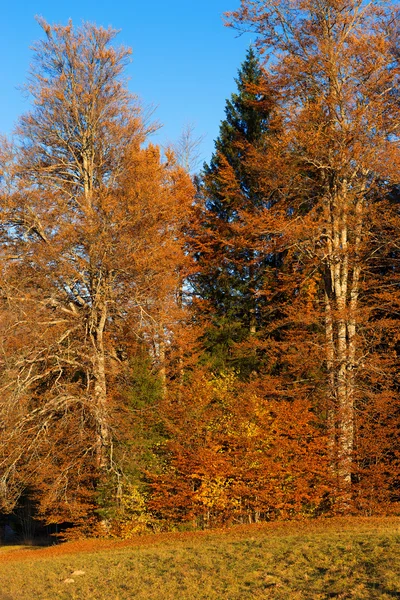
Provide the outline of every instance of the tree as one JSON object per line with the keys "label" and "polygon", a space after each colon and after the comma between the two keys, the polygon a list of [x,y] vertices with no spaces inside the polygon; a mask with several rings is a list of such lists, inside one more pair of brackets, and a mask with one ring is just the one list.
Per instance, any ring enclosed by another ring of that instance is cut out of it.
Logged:
{"label": "tree", "polygon": [[[250,223],[265,233],[274,232],[292,267],[292,298],[298,314],[289,313],[293,324],[304,318],[304,296],[312,288],[311,315],[302,322],[315,322],[308,330],[300,347],[304,357],[312,346],[324,348],[320,367],[325,371],[326,407],[326,425],[329,431],[332,469],[337,479],[336,501],[341,510],[348,511],[352,504],[352,485],[358,477],[356,458],[362,444],[362,418],[371,402],[365,401],[372,394],[366,383],[377,366],[377,347],[364,336],[372,327],[372,315],[377,313],[378,307],[367,290],[371,284],[377,286],[376,277],[370,278],[370,265],[382,242],[382,218],[397,222],[398,217],[387,202],[388,193],[398,181],[400,155],[398,145],[399,110],[398,95],[398,60],[395,41],[397,12],[394,6],[377,2],[366,4],[357,0],[310,2],[271,2],[242,0],[240,9],[229,15],[230,25],[242,29],[251,29],[258,34],[258,47],[267,60],[275,52],[279,58],[271,62],[269,72],[270,82],[277,95],[281,121],[284,125],[268,154],[260,153],[252,158],[252,164],[267,191],[274,185],[282,200],[273,210],[265,211],[262,221]],[[381,399],[393,383],[383,384],[382,379],[374,390]],[[385,331],[386,343],[393,344],[393,329]],[[398,240],[397,236],[389,242],[393,250]],[[387,283],[381,279],[379,284],[388,292]],[[264,253],[271,251],[267,243]]]}
{"label": "tree", "polygon": [[172,147],[178,163],[189,173],[194,173],[201,162],[200,147],[205,135],[196,136],[195,129],[195,125],[189,121],[184,127],[180,136],[177,141]]}
{"label": "tree", "polygon": [[198,222],[195,228],[193,248],[197,264],[197,271],[191,280],[196,296],[206,302],[206,309],[211,317],[211,325],[206,335],[206,346],[218,368],[226,368],[233,365],[247,374],[255,368],[254,359],[239,358],[232,356],[234,345],[255,334],[261,319],[261,301],[258,295],[268,259],[256,253],[247,239],[241,241],[235,226],[240,220],[241,211],[257,212],[265,203],[265,197],[260,195],[258,183],[245,161],[252,147],[265,144],[269,126],[272,103],[265,86],[262,95],[260,90],[264,75],[254,50],[250,48],[236,80],[238,91],[227,101],[225,110],[226,118],[222,122],[210,165],[205,164],[199,185]]}
{"label": "tree", "polygon": [[75,30],[71,22],[66,26],[51,26],[40,20],[47,38],[37,44],[28,89],[35,104],[31,112],[21,118],[17,132],[20,140],[8,179],[11,183],[3,187],[3,229],[7,235],[4,253],[14,260],[4,262],[2,292],[6,328],[3,340],[3,369],[1,457],[2,503],[11,509],[23,489],[30,488],[39,498],[41,512],[54,519],[74,520],[86,512],[93,500],[98,480],[120,472],[113,450],[121,406],[113,383],[135,345],[132,340],[142,338],[159,369],[165,368],[157,349],[175,320],[177,270],[184,259],[179,233],[193,194],[190,178],[171,160],[163,164],[157,146],[142,147],[151,128],[145,126],[141,109],[126,89],[122,75],[131,51],[111,46],[117,32],[87,24]]}
{"label": "tree", "polygon": [[233,374],[210,375],[199,369],[191,375],[185,390],[185,402],[178,402],[172,393],[162,402],[166,441],[157,449],[163,451],[165,465],[161,473],[153,470],[150,479],[152,491],[149,502],[152,512],[170,522],[191,522],[197,526],[205,527],[225,525],[231,523],[249,523],[278,518],[288,518],[298,515],[317,515],[324,507],[324,498],[329,488],[329,483],[325,434],[315,426],[316,418],[307,399],[287,400],[279,395],[279,382],[272,379],[254,382],[251,386],[246,382],[242,382]]}

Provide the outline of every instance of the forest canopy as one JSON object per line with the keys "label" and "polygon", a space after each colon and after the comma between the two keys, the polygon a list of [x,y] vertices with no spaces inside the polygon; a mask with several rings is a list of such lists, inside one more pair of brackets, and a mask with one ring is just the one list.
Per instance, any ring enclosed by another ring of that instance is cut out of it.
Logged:
{"label": "forest canopy", "polygon": [[197,148],[189,127],[175,147],[161,148],[150,141],[154,130],[137,98],[128,91],[124,73],[131,50],[116,44],[116,31],[92,25],[52,25],[41,19],[43,39],[34,46],[34,59],[26,88],[32,108],[20,118],[13,138],[2,138],[0,153],[0,266],[1,270],[0,333],[0,509],[4,518],[28,502],[44,523],[72,524],[77,535],[109,535],[127,537],[139,532],[183,526],[192,528],[284,518],[341,514],[386,514],[399,512],[400,467],[399,354],[399,287],[400,195],[398,10],[389,3],[353,1],[243,0],[239,9],[226,15],[228,25],[240,31],[252,31],[256,40],[239,68],[235,89],[228,100],[212,158],[193,174]]}

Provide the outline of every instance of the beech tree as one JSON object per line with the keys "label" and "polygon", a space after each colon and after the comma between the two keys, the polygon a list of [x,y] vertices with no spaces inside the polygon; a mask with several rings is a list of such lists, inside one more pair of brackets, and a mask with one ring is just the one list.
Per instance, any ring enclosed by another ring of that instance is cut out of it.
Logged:
{"label": "beech tree", "polygon": [[2,288],[3,306],[7,326],[3,337],[3,361],[1,459],[2,503],[10,509],[23,489],[30,488],[40,499],[40,511],[55,519],[72,519],[87,511],[100,476],[119,472],[112,446],[117,426],[118,399],[111,383],[122,369],[138,338],[144,340],[160,370],[165,368],[162,348],[176,317],[177,272],[184,261],[180,231],[192,198],[192,185],[189,177],[174,162],[172,154],[164,165],[157,146],[141,147],[152,127],[146,126],[138,102],[128,92],[122,76],[131,51],[111,45],[117,32],[87,24],[75,30],[70,22],[66,27],[39,21],[47,37],[36,44],[33,66],[27,88],[34,102],[33,110],[21,118],[17,131],[20,142],[3,185],[3,230],[7,234]]}
{"label": "beech tree", "polygon": [[235,523],[249,523],[278,518],[289,518],[295,515],[317,515],[323,510],[325,497],[330,488],[325,434],[316,426],[317,419],[307,398],[287,401],[279,392],[279,380],[271,378],[254,380],[251,385],[238,379],[234,373],[212,375],[198,368],[189,378],[184,389],[185,402],[177,401],[176,395],[170,394],[162,401],[162,412],[167,439],[158,449],[164,452],[164,467],[161,473],[154,470],[149,475],[151,491],[149,506],[153,513],[171,522],[190,522],[204,528]]}
{"label": "beech tree", "polygon": [[[269,66],[270,82],[278,97],[279,119],[283,125],[268,154],[254,152],[252,164],[266,190],[273,185],[280,195],[281,201],[256,222],[249,217],[247,225],[272,235],[292,264],[292,277],[286,280],[294,292],[291,296],[297,315],[288,307],[289,322],[315,323],[307,332],[303,331],[303,341],[300,345],[303,361],[313,346],[323,348],[324,359],[319,365],[325,372],[326,425],[330,436],[331,467],[336,477],[336,501],[341,510],[349,510],[352,503],[352,485],[358,477],[356,459],[363,433],[362,415],[371,403],[371,392],[366,384],[377,365],[377,345],[370,344],[365,332],[373,330],[372,315],[377,314],[378,307],[369,303],[372,297],[367,291],[372,282],[388,291],[387,282],[370,277],[370,268],[382,242],[383,221],[395,222],[398,217],[387,201],[388,194],[399,178],[399,104],[398,100],[399,74],[396,48],[397,6],[376,2],[366,4],[358,0],[326,1],[317,2],[242,0],[240,9],[228,15],[231,26],[257,32],[258,47],[266,60],[275,55]],[[382,401],[382,391],[386,389],[386,403],[393,394],[393,381],[385,385],[381,380],[375,391]],[[386,329],[385,336],[389,346],[394,343],[393,330]],[[396,226],[394,239],[385,241],[394,249],[398,235]],[[311,309],[311,317],[304,318],[306,303]],[[272,249],[266,244],[263,251],[267,253]],[[318,333],[324,331],[324,340]],[[391,292],[397,294],[396,285]]]}

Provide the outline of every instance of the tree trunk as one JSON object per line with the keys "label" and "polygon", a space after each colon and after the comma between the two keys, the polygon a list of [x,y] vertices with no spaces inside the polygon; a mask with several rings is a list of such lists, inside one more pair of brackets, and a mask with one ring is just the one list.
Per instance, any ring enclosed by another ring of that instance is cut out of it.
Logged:
{"label": "tree trunk", "polygon": [[[354,441],[354,401],[355,381],[354,377],[357,349],[356,334],[360,271],[358,258],[361,240],[363,203],[362,196],[355,201],[348,192],[346,180],[340,186],[340,194],[333,195],[328,204],[329,225],[328,229],[327,258],[330,276],[325,277],[325,317],[326,361],[328,373],[328,409],[327,422],[332,465],[337,481],[337,502],[340,510],[347,513],[351,506],[351,487],[353,467]],[[355,226],[349,232],[348,221],[350,215],[355,218]]]}
{"label": "tree trunk", "polygon": [[107,305],[105,301],[98,307],[94,307],[91,314],[93,325],[90,329],[90,338],[92,343],[93,351],[92,364],[93,362],[94,395],[93,399],[95,406],[94,412],[96,420],[97,432],[96,451],[97,449],[97,463],[100,468],[106,468],[109,463],[109,455],[111,440],[107,411],[107,388],[105,362],[104,339],[104,332],[107,314]]}

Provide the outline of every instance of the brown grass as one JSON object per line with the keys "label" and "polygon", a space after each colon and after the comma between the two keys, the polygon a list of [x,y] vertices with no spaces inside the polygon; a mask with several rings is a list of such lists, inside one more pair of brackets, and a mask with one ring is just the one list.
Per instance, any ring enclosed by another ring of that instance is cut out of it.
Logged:
{"label": "brown grass", "polygon": [[[368,600],[377,598],[391,600],[400,596],[400,517],[383,519],[373,518],[334,519],[253,525],[206,532],[161,534],[138,537],[130,541],[87,540],[62,544],[47,548],[0,548],[0,600],[46,600],[61,599],[94,600],[144,599],[149,600],[245,599],[314,600],[331,598]],[[72,575],[77,571],[85,571],[80,575]]]}

